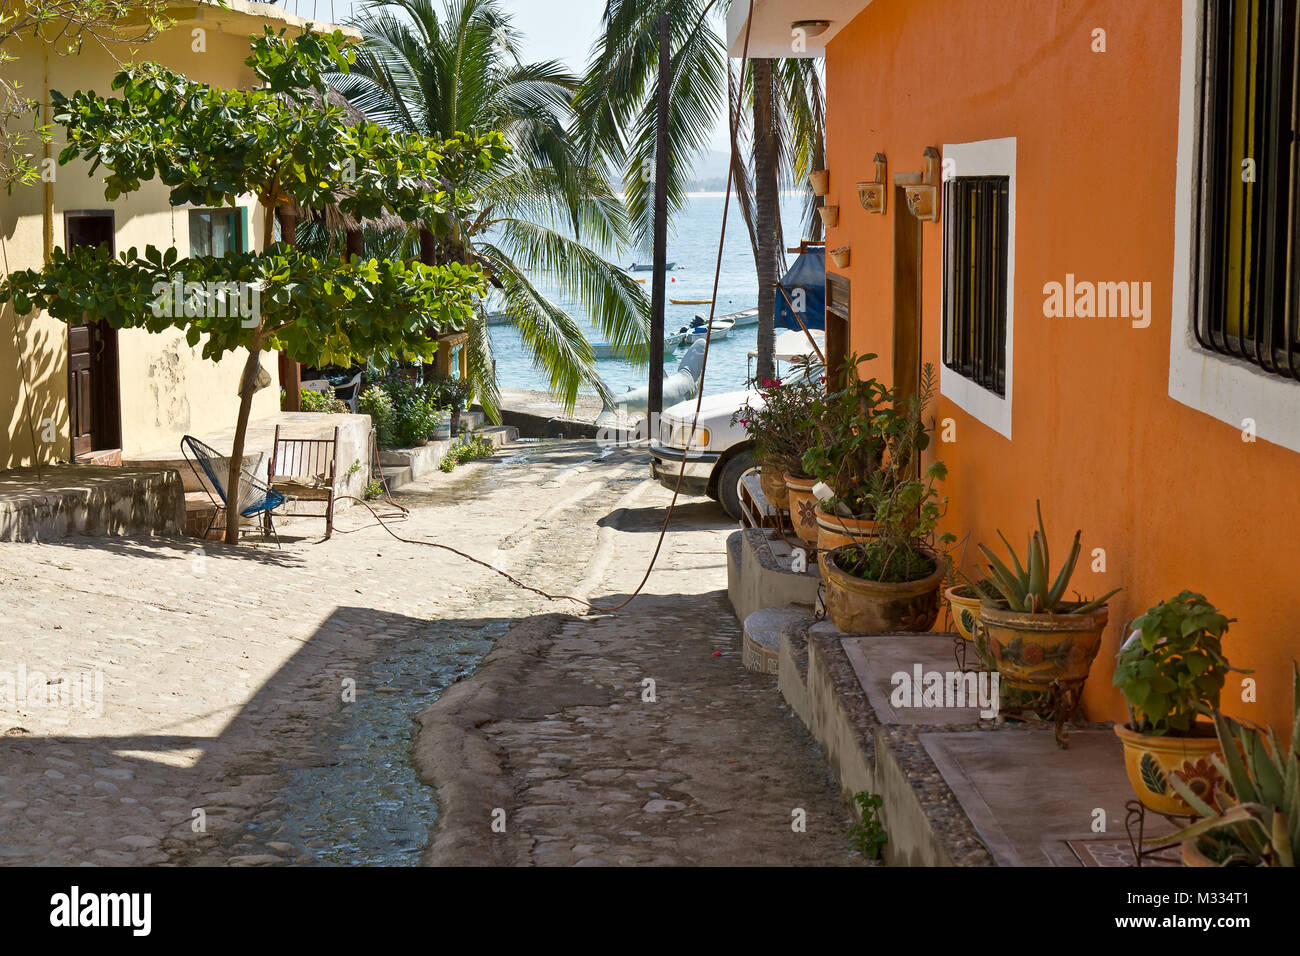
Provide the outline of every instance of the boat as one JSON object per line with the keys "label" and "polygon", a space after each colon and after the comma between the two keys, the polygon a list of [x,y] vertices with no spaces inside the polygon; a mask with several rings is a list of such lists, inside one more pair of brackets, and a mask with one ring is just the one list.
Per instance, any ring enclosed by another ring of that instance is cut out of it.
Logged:
{"label": "boat", "polygon": [[712,299],[674,299],[670,299],[670,302],[675,305],[703,305],[712,303]]}
{"label": "boat", "polygon": [[707,335],[713,342],[728,336],[735,326],[735,321],[727,317],[715,317],[711,328],[703,316],[697,316],[695,322],[689,326],[682,326],[677,333],[665,334],[665,348],[688,346],[697,341],[704,341]]}
{"label": "boat", "polygon": [[[718,319],[727,319],[732,320],[736,328],[757,325],[758,323],[758,310],[756,308],[726,314],[721,316],[715,316],[715,321]],[[707,316],[698,313],[696,317],[696,322],[703,322],[707,321]]]}
{"label": "boat", "polygon": [[[628,271],[633,272],[648,272],[654,270],[654,264],[648,264],[634,263],[629,267]],[[676,268],[676,262],[667,262],[665,269],[672,270]]]}

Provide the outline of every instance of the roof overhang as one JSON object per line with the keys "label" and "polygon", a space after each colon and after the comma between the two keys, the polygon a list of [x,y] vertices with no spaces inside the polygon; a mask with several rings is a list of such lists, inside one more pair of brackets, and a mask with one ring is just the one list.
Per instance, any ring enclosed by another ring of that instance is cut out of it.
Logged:
{"label": "roof overhang", "polygon": [[[752,12],[753,24],[750,30],[748,54],[752,58],[769,58],[774,59],[824,57],[827,43],[855,17],[869,5],[872,0],[733,0],[728,13],[727,30],[729,56],[740,58],[744,53],[747,22]],[[797,35],[795,25],[801,21],[828,21],[829,25],[820,34],[811,29]]]}
{"label": "roof overhang", "polygon": [[284,28],[293,33],[303,32],[309,24],[319,31],[340,29],[351,42],[359,42],[362,38],[361,33],[352,27],[332,25],[326,21],[300,17],[270,3],[252,2],[248,0],[226,0],[226,7],[203,0],[176,0],[167,4],[166,15],[178,25],[200,25],[222,32],[248,35],[261,33],[261,25],[266,24],[277,30]]}

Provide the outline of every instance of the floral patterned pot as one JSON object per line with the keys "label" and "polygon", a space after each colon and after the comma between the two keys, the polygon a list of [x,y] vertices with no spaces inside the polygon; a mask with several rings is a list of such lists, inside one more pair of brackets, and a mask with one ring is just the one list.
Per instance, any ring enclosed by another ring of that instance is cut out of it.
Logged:
{"label": "floral patterned pot", "polygon": [[980,623],[1004,684],[1017,689],[1035,691],[1048,690],[1056,681],[1084,683],[1100,646],[1101,638],[1108,621],[1108,610],[1105,606],[1084,614],[1056,614],[1015,612],[986,603],[980,608]]}
{"label": "floral patterned pot", "polygon": [[789,495],[783,476],[783,470],[777,465],[765,462],[760,462],[760,482],[762,490],[769,503],[775,508],[782,510],[789,510]]}
{"label": "floral patterned pot", "polygon": [[1225,780],[1211,759],[1212,755],[1222,753],[1218,739],[1211,724],[1199,721],[1192,736],[1184,737],[1159,736],[1137,733],[1125,725],[1116,724],[1114,731],[1123,743],[1126,770],[1131,784],[1140,801],[1154,811],[1167,814],[1190,814],[1194,812],[1168,781],[1175,776],[1203,800],[1218,810],[1214,792]]}
{"label": "floral patterned pot", "polygon": [[872,520],[864,518],[828,514],[819,507],[816,512],[817,534],[817,546],[819,551],[828,552],[846,544],[862,543],[876,534],[876,523]]}
{"label": "floral patterned pot", "polygon": [[890,583],[869,581],[847,573],[838,566],[835,558],[849,549],[845,546],[827,553],[822,565],[826,590],[826,607],[828,616],[839,630],[846,633],[883,633],[907,631],[927,631],[932,628],[940,609],[939,591],[947,569],[947,560],[937,554],[929,553],[936,566],[934,571],[925,578],[905,583]]}
{"label": "floral patterned pot", "polygon": [[813,485],[817,483],[817,479],[797,476],[787,471],[782,477],[788,492],[789,509],[795,532],[801,541],[811,546],[816,546],[818,538],[817,525],[818,502],[812,491]]}
{"label": "floral patterned pot", "polygon": [[973,631],[979,621],[981,598],[970,594],[971,589],[966,585],[958,585],[945,589],[944,596],[948,602],[953,622],[959,635],[967,641],[974,641]]}

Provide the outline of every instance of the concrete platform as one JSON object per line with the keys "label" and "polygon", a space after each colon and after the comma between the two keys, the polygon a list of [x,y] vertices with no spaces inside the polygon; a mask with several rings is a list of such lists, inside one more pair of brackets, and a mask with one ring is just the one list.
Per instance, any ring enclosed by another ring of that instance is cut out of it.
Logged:
{"label": "concrete platform", "polygon": [[34,468],[0,472],[0,541],[48,541],[72,536],[181,535],[185,520],[185,498],[181,480],[177,471],[85,465],[45,466],[39,475]]}
{"label": "concrete platform", "polygon": [[[385,449],[380,452],[379,460],[391,492],[418,479],[424,475],[437,470],[442,460],[455,443],[454,439],[430,441],[424,446],[402,449]],[[477,434],[491,442],[498,448],[515,441],[519,436],[519,429],[510,425],[478,427],[482,420],[482,413],[462,413],[462,420],[468,419]]]}
{"label": "concrete platform", "polygon": [[728,597],[738,620],[744,623],[754,612],[767,608],[794,604],[812,609],[816,603],[821,580],[815,561],[809,556],[807,570],[800,572],[791,571],[792,549],[777,533],[769,529],[745,528],[732,533],[727,540],[728,568]]}
{"label": "concrete platform", "polygon": [[[332,437],[335,426],[339,428],[336,461],[341,480],[337,494],[362,498],[370,476],[371,447],[370,443],[371,421],[368,415],[281,412],[249,424],[245,440],[245,464],[265,482],[277,425],[281,428],[281,437],[311,439]],[[202,490],[180,450],[179,438],[174,446],[131,456],[122,462],[126,466],[175,469],[180,473],[188,491]],[[233,447],[234,427],[217,433],[195,436],[224,455],[229,455]],[[309,501],[298,506],[304,514],[320,512],[322,505]],[[352,502],[339,501],[335,511],[345,510]]]}
{"label": "concrete platform", "polygon": [[[1071,730],[1069,750],[1057,748],[1050,725],[993,720],[982,707],[946,693],[932,699],[907,695],[901,690],[932,674],[954,684],[961,679],[951,634],[847,635],[793,606],[782,615],[778,684],[783,696],[821,745],[847,799],[863,789],[883,796],[881,816],[890,837],[884,855],[891,865],[1030,866],[1129,866],[1134,862],[1125,827],[1125,803],[1135,798],[1125,773],[1121,747],[1109,724],[1092,724]],[[1151,814],[1146,823],[1148,836],[1171,831],[1171,824]]]}

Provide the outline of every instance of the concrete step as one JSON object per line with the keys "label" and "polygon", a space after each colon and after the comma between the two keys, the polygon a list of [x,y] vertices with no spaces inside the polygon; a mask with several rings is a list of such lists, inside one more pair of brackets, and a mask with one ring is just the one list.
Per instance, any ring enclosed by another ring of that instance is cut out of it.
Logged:
{"label": "concrete step", "polygon": [[809,616],[809,608],[797,605],[782,605],[758,610],[746,617],[743,624],[743,663],[746,668],[756,672],[777,675],[779,671],[780,651],[782,630],[792,622],[805,619]]}
{"label": "concrete step", "polygon": [[[451,449],[455,442],[451,440],[439,440],[414,448],[381,450],[379,458],[385,475],[389,480],[390,492],[437,470],[444,457]],[[503,425],[478,428],[475,434],[488,440],[496,447],[502,447],[518,439],[518,428]]]}

